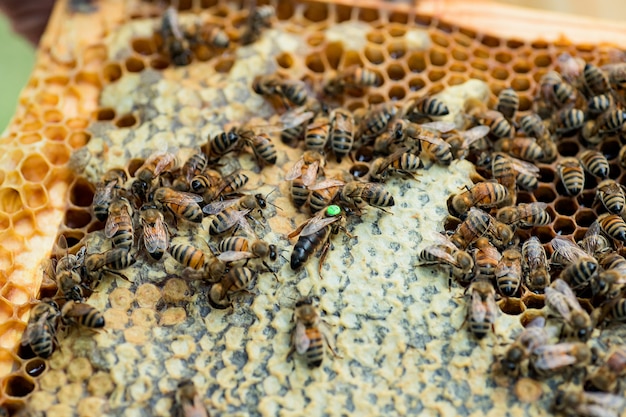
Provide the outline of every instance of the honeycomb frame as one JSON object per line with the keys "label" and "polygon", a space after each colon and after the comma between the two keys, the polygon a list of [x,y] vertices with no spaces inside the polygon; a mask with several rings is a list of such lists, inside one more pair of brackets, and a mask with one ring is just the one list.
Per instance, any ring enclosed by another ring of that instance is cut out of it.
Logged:
{"label": "honeycomb frame", "polygon": [[[102,2],[100,14],[115,10],[114,17],[87,31],[86,40],[69,41],[70,34],[93,24],[93,19],[79,14],[62,24],[68,5],[60,1],[46,37],[32,79],[20,98],[20,106],[12,123],[0,142],[8,149],[1,159],[0,222],[3,226],[0,259],[3,263],[0,294],[2,370],[8,372],[16,362],[20,370],[2,378],[3,396],[0,401],[13,406],[28,398],[42,374],[48,373],[46,381],[62,374],[42,369],[41,359],[20,359],[16,347],[40,283],[31,279],[40,276],[39,261],[50,254],[32,253],[43,248],[52,248],[58,232],[64,234],[74,251],[85,234],[103,227],[88,213],[94,188],[91,181],[72,173],[84,168],[80,150],[106,125],[128,130],[141,123],[141,118],[132,112],[115,111],[116,104],[102,103],[101,90],[130,74],[140,74],[144,69],[167,70],[150,44],[140,37],[133,42],[129,56],[111,58],[101,39],[122,26],[125,19],[113,2]],[[390,99],[400,101],[413,94],[434,94],[473,78],[491,81],[488,100],[492,103],[501,89],[511,85],[521,93],[522,111],[529,110],[535,82],[554,64],[558,53],[568,52],[601,65],[610,59],[611,49],[596,45],[576,45],[563,39],[555,42],[512,39],[507,41],[430,17],[417,17],[415,22],[427,28],[431,48],[426,52],[406,47],[405,30],[402,22],[403,9],[378,9],[377,3],[351,7],[323,2],[306,2],[296,10],[296,17],[281,18],[281,6],[289,2],[277,2],[278,22],[288,21],[295,26],[304,23],[312,33],[328,20],[338,23],[347,15],[372,27],[362,57],[339,49],[338,41],[321,44],[315,33],[309,38],[310,52],[301,61],[285,52],[276,56],[276,66],[294,74],[306,74],[313,79],[330,69],[362,61],[390,81],[368,91],[366,96],[348,96],[343,104],[351,110]],[[573,221],[567,218],[574,213],[568,203],[590,205],[588,190],[579,200],[561,197],[551,210],[554,221],[542,240],[544,244],[559,231],[572,231],[564,234],[580,237],[591,216],[588,209],[577,212]],[[559,194],[558,177],[546,173],[553,165],[539,165],[543,173],[540,188],[532,193],[521,193],[520,202],[543,201]],[[65,398],[74,398],[81,384],[95,384],[94,377],[109,383],[105,374],[74,373]],[[228,73],[235,62],[232,57],[209,57],[217,73]],[[619,141],[615,139],[602,146],[611,156],[612,171],[621,170],[616,161]],[[115,300],[123,305],[129,301],[122,285],[116,289]],[[574,153],[575,138],[561,142],[566,154]],[[537,301],[531,297],[511,309],[523,311]],[[101,393],[82,403],[82,414],[90,404],[104,405],[93,398]],[[509,52],[511,48],[524,58],[537,51],[535,58],[516,59]],[[58,403],[52,412],[61,413],[67,410],[66,404]],[[380,64],[405,57],[407,62],[393,62],[381,70]],[[136,17],[126,10],[133,19],[147,18],[139,7]],[[142,288],[153,299],[153,287]],[[57,387],[48,387],[47,393],[63,388],[59,382]],[[149,323],[154,317],[135,318]],[[621,175],[619,181],[624,185],[626,176]],[[406,413],[415,409],[405,404]],[[237,33],[234,25],[226,31]],[[485,351],[471,355],[489,355]],[[64,356],[59,362],[70,362]],[[449,58],[446,49],[452,47]]]}

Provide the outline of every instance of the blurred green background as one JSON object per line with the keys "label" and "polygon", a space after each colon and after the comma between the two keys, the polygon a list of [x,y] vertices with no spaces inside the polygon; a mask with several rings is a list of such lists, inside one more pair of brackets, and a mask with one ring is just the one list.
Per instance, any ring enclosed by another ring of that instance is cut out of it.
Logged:
{"label": "blurred green background", "polygon": [[0,136],[6,127],[16,108],[19,93],[27,81],[31,72],[34,61],[35,54],[34,50],[27,42],[20,38],[12,32],[9,22],[0,14],[0,58],[0,100]]}

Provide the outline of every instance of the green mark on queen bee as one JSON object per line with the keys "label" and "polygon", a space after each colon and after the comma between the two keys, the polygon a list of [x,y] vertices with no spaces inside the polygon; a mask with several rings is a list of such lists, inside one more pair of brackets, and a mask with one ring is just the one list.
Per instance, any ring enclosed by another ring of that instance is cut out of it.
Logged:
{"label": "green mark on queen bee", "polygon": [[341,213],[341,209],[339,206],[335,205],[331,205],[326,208],[326,212],[327,216],[332,217],[339,215]]}

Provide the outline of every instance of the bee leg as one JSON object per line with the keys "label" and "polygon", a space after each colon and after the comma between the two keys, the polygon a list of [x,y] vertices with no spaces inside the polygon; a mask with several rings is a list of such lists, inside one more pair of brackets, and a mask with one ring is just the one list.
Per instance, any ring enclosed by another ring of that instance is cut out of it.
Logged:
{"label": "bee leg", "polygon": [[271,272],[278,281],[278,277],[275,271],[271,268],[270,267],[266,262],[267,261],[262,261],[262,263],[266,269],[266,272]]}
{"label": "bee leg", "polygon": [[322,272],[322,267],[330,246],[330,240],[327,240],[324,245],[321,252],[320,259],[318,267],[318,273],[320,277],[320,279],[323,279]]}

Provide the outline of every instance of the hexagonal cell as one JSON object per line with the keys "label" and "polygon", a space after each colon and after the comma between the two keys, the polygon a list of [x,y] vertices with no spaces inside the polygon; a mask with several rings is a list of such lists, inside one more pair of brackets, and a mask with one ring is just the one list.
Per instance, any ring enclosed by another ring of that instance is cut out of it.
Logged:
{"label": "hexagonal cell", "polygon": [[385,41],[385,35],[380,31],[376,30],[371,32],[367,33],[366,38],[368,41],[377,44],[383,44]]}
{"label": "hexagonal cell", "polygon": [[102,89],[102,85],[99,74],[94,72],[81,71],[74,76],[75,84],[81,85],[82,84],[91,86],[97,89]]}
{"label": "hexagonal cell", "polygon": [[510,39],[506,41],[506,47],[513,50],[517,49],[525,45],[525,42],[517,39]]}
{"label": "hexagonal cell", "polygon": [[529,62],[524,60],[520,60],[520,61],[515,62],[512,67],[512,68],[515,73],[522,74],[526,74],[531,71],[532,67],[533,68],[531,63]]}
{"label": "hexagonal cell", "polygon": [[326,56],[326,60],[329,64],[331,68],[336,69],[339,67],[339,64],[343,55],[344,51],[342,42],[329,42],[324,49],[324,52]]}
{"label": "hexagonal cell", "polygon": [[542,244],[544,244],[549,242],[553,239],[556,234],[551,227],[547,226],[540,226],[535,228],[535,234]]}
{"label": "hexagonal cell", "polygon": [[91,221],[92,217],[90,211],[82,209],[67,209],[65,216],[64,223],[68,228],[77,229],[82,228],[88,225]]}
{"label": "hexagonal cell", "polygon": [[405,55],[407,51],[406,44],[403,40],[394,40],[387,46],[387,50],[389,57],[393,59],[397,59],[401,58]]}
{"label": "hexagonal cell", "polygon": [[79,245],[84,237],[85,237],[85,233],[79,230],[67,230],[62,233],[66,240],[69,252],[75,252],[75,246]]}
{"label": "hexagonal cell", "polygon": [[[338,24],[339,23],[346,21],[352,20],[352,16],[354,11],[353,7],[352,7],[348,5],[336,4],[335,7],[335,20]],[[287,2],[291,3],[290,1]]]}
{"label": "hexagonal cell", "polygon": [[69,84],[69,79],[67,76],[61,75],[54,75],[50,77],[49,77],[44,80],[44,83],[48,86],[65,86]]}
{"label": "hexagonal cell", "polygon": [[596,214],[592,210],[588,209],[581,209],[576,213],[574,218],[576,222],[579,227],[589,227],[597,218]]}
{"label": "hexagonal cell", "polygon": [[109,63],[103,68],[102,73],[103,79],[107,82],[113,82],[118,80],[122,75],[122,70],[121,66],[117,63]]}
{"label": "hexagonal cell", "polygon": [[80,207],[89,207],[92,203],[95,189],[93,185],[85,179],[81,178],[77,178],[70,190],[70,200],[73,205]]}
{"label": "hexagonal cell", "polygon": [[413,52],[408,56],[407,63],[410,71],[417,73],[420,73],[426,69],[427,65],[424,52]]}
{"label": "hexagonal cell", "polygon": [[454,63],[449,66],[449,71],[453,72],[464,73],[468,70],[467,69],[465,65],[458,63]]}
{"label": "hexagonal cell", "polygon": [[517,192],[517,204],[524,203],[526,204],[531,203],[535,201],[532,194],[526,191],[521,191],[521,190]]}
{"label": "hexagonal cell", "polygon": [[383,103],[387,100],[386,99],[384,96],[377,94],[371,94],[367,99],[369,105],[374,105],[378,104]]}
{"label": "hexagonal cell", "polygon": [[448,36],[438,32],[430,32],[430,37],[433,43],[442,47],[447,48],[450,44]]}
{"label": "hexagonal cell", "polygon": [[37,133],[27,133],[25,134],[21,134],[19,137],[19,142],[22,144],[27,145],[38,142],[42,140],[42,138],[41,134]]}
{"label": "hexagonal cell", "polygon": [[600,145],[600,150],[605,157],[610,160],[617,157],[621,149],[621,143],[617,140],[607,140],[609,139],[601,141],[603,142]]}
{"label": "hexagonal cell", "polygon": [[141,59],[137,57],[130,57],[125,60],[125,66],[126,70],[132,73],[137,73],[142,71],[145,69],[145,65],[142,59]]}
{"label": "hexagonal cell", "polygon": [[58,105],[59,101],[59,96],[56,94],[50,93],[45,91],[42,91],[38,92],[34,99],[39,105],[44,106],[54,106]]}
{"label": "hexagonal cell", "polygon": [[473,52],[474,57],[484,59],[489,59],[490,55],[489,50],[479,47],[477,47]]}
{"label": "hexagonal cell", "polygon": [[385,59],[382,48],[374,45],[367,45],[365,49],[364,53],[367,60],[371,63],[377,65],[383,63]]}
{"label": "hexagonal cell", "polygon": [[14,283],[9,281],[0,291],[0,296],[7,300],[15,306],[23,305],[30,301],[30,295],[28,290]]}
{"label": "hexagonal cell", "polygon": [[559,153],[563,156],[576,156],[580,150],[580,146],[577,141],[565,140],[557,144],[557,149]]}
{"label": "hexagonal cell", "polygon": [[418,91],[424,88],[425,84],[424,80],[421,78],[413,78],[409,80],[409,90],[412,91]]}
{"label": "hexagonal cell", "polygon": [[395,101],[403,100],[406,95],[406,92],[404,87],[397,85],[389,89],[388,95],[390,100]]}
{"label": "hexagonal cell", "polygon": [[537,67],[548,67],[552,65],[552,58],[549,54],[545,54],[541,53],[541,54],[536,55],[534,59],[534,65]]}
{"label": "hexagonal cell", "polygon": [[441,49],[435,48],[431,48],[429,52],[429,59],[431,64],[437,66],[444,66],[447,64],[448,60],[448,56],[447,51]]}
{"label": "hexagonal cell", "polygon": [[458,48],[453,48],[451,52],[452,56],[453,59],[457,61],[465,61],[469,59],[469,56],[465,50],[462,50]]}
{"label": "hexagonal cell", "polygon": [[447,85],[452,86],[459,85],[464,83],[469,79],[464,75],[450,75],[447,80]]}
{"label": "hexagonal cell", "polygon": [[23,209],[23,203],[19,191],[14,188],[10,187],[0,188],[0,212],[11,214],[19,211]]}
{"label": "hexagonal cell", "polygon": [[418,15],[420,14],[413,16],[414,18],[414,22],[417,26],[421,26],[430,27],[433,23],[433,19],[431,16],[425,15]]}
{"label": "hexagonal cell", "polygon": [[129,161],[129,162],[127,166],[128,168],[128,173],[130,177],[134,176],[136,171],[144,164],[145,160],[140,158],[134,158]]}
{"label": "hexagonal cell", "polygon": [[597,186],[598,180],[593,176],[585,172],[584,188],[590,190],[594,190]]}
{"label": "hexagonal cell", "polygon": [[157,49],[155,44],[153,38],[136,38],[132,40],[131,45],[132,49],[137,53],[141,55],[150,55],[156,53]]}
{"label": "hexagonal cell", "polygon": [[556,217],[558,218],[554,221],[553,228],[557,235],[563,235],[561,236],[573,234],[576,228],[576,225],[572,219],[563,217]]}
{"label": "hexagonal cell", "polygon": [[373,22],[379,19],[379,13],[377,9],[369,8],[360,8],[358,14],[358,19],[365,22]]}
{"label": "hexagonal cell", "polygon": [[320,54],[318,53],[314,53],[306,56],[305,61],[305,65],[312,71],[317,73],[321,73],[325,72],[325,67]]}
{"label": "hexagonal cell", "polygon": [[400,80],[404,78],[406,74],[404,69],[402,65],[396,64],[392,64],[387,66],[387,74],[390,79],[395,81]]}
{"label": "hexagonal cell", "polygon": [[502,299],[502,300],[498,305],[503,313],[509,315],[519,315],[523,313],[526,309],[526,307],[522,301],[518,298],[511,297],[507,297]]}
{"label": "hexagonal cell", "polygon": [[403,24],[403,25],[408,23],[408,15],[409,14],[401,12],[391,12],[388,17],[388,21],[390,22]]}
{"label": "hexagonal cell", "polygon": [[49,163],[55,166],[63,166],[69,161],[71,153],[69,148],[65,144],[53,143],[47,143],[42,147],[42,152],[46,159]]}
{"label": "hexagonal cell", "polygon": [[436,28],[444,32],[449,35],[457,31],[458,29],[457,27],[443,20],[440,20],[436,22]]}
{"label": "hexagonal cell", "polygon": [[5,322],[10,319],[13,315],[14,313],[14,309],[13,305],[6,300],[2,298],[0,298],[0,322]]}
{"label": "hexagonal cell", "polygon": [[56,110],[49,110],[45,112],[44,113],[43,118],[46,123],[58,123],[62,121],[64,116],[63,115],[60,111]]}
{"label": "hexagonal cell", "polygon": [[39,182],[43,180],[49,171],[50,167],[46,160],[42,156],[38,154],[32,154],[22,161],[20,168],[20,171],[23,177],[28,181],[35,182]]}
{"label": "hexagonal cell", "polygon": [[[545,305],[545,296],[537,294],[531,292],[527,292],[522,299],[524,303],[527,307],[529,309],[534,309],[538,310],[542,309]],[[527,322],[528,323],[538,315],[534,314]],[[529,313],[528,309],[527,313]]]}
{"label": "hexagonal cell", "polygon": [[11,397],[25,397],[29,395],[35,388],[35,384],[33,380],[29,377],[20,374],[7,377],[5,381],[4,392],[6,396]]}
{"label": "hexagonal cell", "polygon": [[30,360],[25,363],[23,368],[25,373],[33,378],[37,378],[43,374],[47,368],[46,361],[40,358],[35,358]]}
{"label": "hexagonal cell", "polygon": [[307,3],[305,7],[303,14],[304,18],[312,22],[321,22],[327,19],[329,13],[328,9],[328,5],[321,3]]}
{"label": "hexagonal cell", "polygon": [[517,76],[512,79],[511,84],[511,88],[512,88],[516,91],[525,91],[529,90],[531,85],[530,82],[527,77],[526,77]]}
{"label": "hexagonal cell", "polygon": [[136,125],[137,121],[136,117],[132,114],[127,114],[120,116],[115,122],[116,127],[121,128],[128,128]]}
{"label": "hexagonal cell", "polygon": [[489,67],[488,63],[484,61],[479,59],[474,59],[470,64],[472,67],[478,70],[482,71],[486,71]]}
{"label": "hexagonal cell", "polygon": [[67,129],[61,125],[54,125],[44,128],[43,133],[44,137],[53,141],[63,141],[67,138],[68,133]]}
{"label": "hexagonal cell", "polygon": [[161,56],[156,56],[150,60],[150,66],[152,69],[159,70],[163,70],[169,67],[170,63],[167,59]]}
{"label": "hexagonal cell", "polygon": [[556,212],[562,215],[569,216],[573,215],[578,209],[578,204],[575,198],[560,197],[556,200],[554,204],[554,208]]}
{"label": "hexagonal cell", "polygon": [[80,148],[87,144],[91,138],[91,134],[90,134],[86,132],[77,132],[70,134],[70,135],[68,139],[68,144],[69,144],[71,148],[76,149]]}
{"label": "hexagonal cell", "polygon": [[24,210],[20,212],[13,215],[12,220],[14,231],[21,236],[25,238],[31,237],[33,233],[37,232],[37,224],[33,212],[29,210]]}
{"label": "hexagonal cell", "polygon": [[[445,70],[431,69],[428,74],[428,79],[432,82],[436,82],[440,80],[445,77],[446,74]],[[436,93],[432,93],[430,94],[434,94]]]}
{"label": "hexagonal cell", "polygon": [[541,39],[534,41],[531,43],[531,47],[534,49],[548,49],[549,45],[550,44],[546,41]]}
{"label": "hexagonal cell", "polygon": [[506,68],[502,67],[495,67],[497,68],[493,68],[491,72],[491,76],[495,79],[500,80],[506,80],[509,76],[509,72]]}
{"label": "hexagonal cell", "polygon": [[234,64],[234,58],[232,57],[223,57],[217,60],[214,69],[215,67],[216,72],[221,73],[226,73],[230,72],[231,69]]}
{"label": "hexagonal cell", "polygon": [[7,230],[12,227],[10,216],[6,215],[8,214],[2,213],[0,211],[0,231],[4,231]]}
{"label": "hexagonal cell", "polygon": [[[346,51],[343,56],[343,61],[341,65],[345,68],[350,68],[348,67],[354,66],[363,67],[364,63],[361,58],[361,55],[355,51]],[[374,70],[374,72],[378,72],[376,71]]]}
{"label": "hexagonal cell", "polygon": [[105,108],[99,108],[95,113],[95,117],[97,121],[110,121],[114,119],[116,114],[115,115],[115,110],[112,108],[107,107]]}
{"label": "hexagonal cell", "polygon": [[294,64],[294,60],[293,56],[289,53],[285,52],[276,56],[276,61],[279,66],[286,69],[291,68]]}

